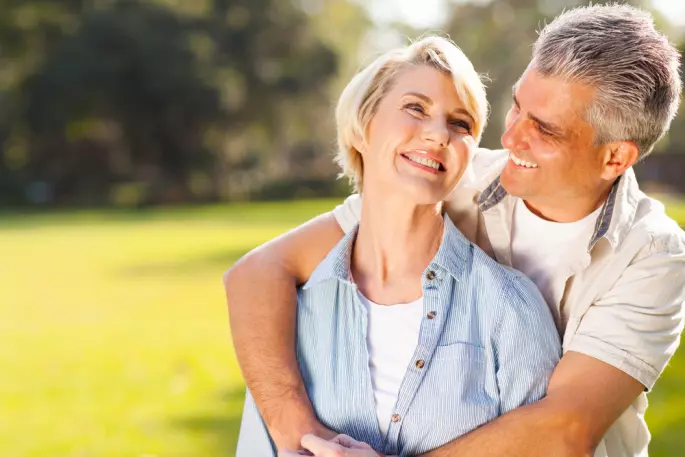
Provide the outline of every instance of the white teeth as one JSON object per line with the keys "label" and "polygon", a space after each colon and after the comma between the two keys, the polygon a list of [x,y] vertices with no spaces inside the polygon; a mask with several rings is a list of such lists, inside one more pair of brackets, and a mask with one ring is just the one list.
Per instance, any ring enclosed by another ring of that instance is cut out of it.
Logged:
{"label": "white teeth", "polygon": [[512,153],[510,153],[510,157],[511,159],[516,165],[525,167],[526,168],[538,168],[538,165],[518,158]]}
{"label": "white teeth", "polygon": [[433,168],[434,169],[439,170],[440,166],[440,165],[437,161],[424,157],[418,157],[407,155],[405,155],[406,158],[416,163]]}

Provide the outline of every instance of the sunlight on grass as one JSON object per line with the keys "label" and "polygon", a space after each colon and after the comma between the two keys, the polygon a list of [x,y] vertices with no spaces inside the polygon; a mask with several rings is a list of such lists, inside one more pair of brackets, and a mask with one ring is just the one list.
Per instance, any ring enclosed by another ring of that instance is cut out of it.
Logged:
{"label": "sunlight on grass", "polygon": [[232,350],[221,275],[244,252],[316,214],[334,207],[336,200],[286,205],[264,204],[154,210],[139,213],[83,212],[6,216],[0,228],[1,276],[0,364],[4,374],[0,379],[0,456],[117,456],[233,456],[245,388]]}
{"label": "sunlight on grass", "polygon": [[[141,211],[89,211],[2,215],[0,222],[0,290],[2,294],[0,328],[0,366],[4,375],[0,377],[0,455],[16,457],[152,457],[233,457],[243,399],[244,387],[232,348],[221,278],[222,272],[252,247],[283,232],[314,215],[333,208],[338,200],[315,201],[154,209]],[[650,397],[649,421],[654,435],[653,456],[672,456],[685,447],[685,396],[685,359],[680,351]],[[668,210],[685,224],[685,204],[671,204]]]}

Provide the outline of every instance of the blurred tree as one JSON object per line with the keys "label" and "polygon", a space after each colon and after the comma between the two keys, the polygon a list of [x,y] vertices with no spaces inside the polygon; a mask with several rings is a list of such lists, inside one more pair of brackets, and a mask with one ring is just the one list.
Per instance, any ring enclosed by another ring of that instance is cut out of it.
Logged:
{"label": "blurred tree", "polygon": [[[331,159],[335,146],[333,108],[338,95],[355,71],[389,35],[389,29],[414,38],[423,32],[403,26],[375,27],[357,0],[18,0],[0,1],[0,202],[60,202],[136,204],[198,200],[307,195],[345,190],[345,182],[330,183],[337,171]],[[528,64],[536,32],[563,9],[587,2],[580,0],[452,0],[445,30],[473,61],[477,70],[489,76],[488,97],[493,109],[482,145],[499,148],[505,114],[511,103],[511,87]],[[669,135],[656,149],[685,150],[685,112],[682,108]],[[656,15],[659,28],[680,37],[665,19]],[[630,2],[647,6],[648,0]]]}
{"label": "blurred tree", "polygon": [[194,169],[209,167],[212,158],[202,143],[203,127],[223,119],[217,92],[200,78],[195,56],[188,47],[185,23],[170,11],[156,6],[127,1],[102,10],[95,9],[84,12],[76,33],[65,37],[37,73],[26,80],[22,87],[22,117],[29,134],[30,171],[33,178],[49,184],[58,200],[99,202],[108,196],[111,185],[117,182],[144,182],[163,193],[155,198],[186,198],[188,177]]}
{"label": "blurred tree", "polygon": [[[292,3],[272,0],[213,0],[204,16],[178,14],[167,5],[141,1],[87,2],[38,1],[9,4],[9,14],[31,7],[39,19],[51,12],[54,24],[36,19],[26,28],[25,36],[39,36],[54,28],[49,46],[34,50],[35,71],[6,92],[11,108],[5,110],[4,160],[0,175],[6,185],[18,186],[27,197],[38,195],[60,201],[99,203],[111,197],[118,203],[174,201],[221,196],[221,183],[232,182],[233,170],[261,168],[280,150],[281,131],[298,112],[313,103],[321,107],[328,78],[336,72],[336,55],[309,30],[305,13]],[[0,35],[0,39],[13,43],[16,56],[26,49],[14,35],[24,36],[14,21]],[[30,188],[41,188],[43,192],[31,192]]]}

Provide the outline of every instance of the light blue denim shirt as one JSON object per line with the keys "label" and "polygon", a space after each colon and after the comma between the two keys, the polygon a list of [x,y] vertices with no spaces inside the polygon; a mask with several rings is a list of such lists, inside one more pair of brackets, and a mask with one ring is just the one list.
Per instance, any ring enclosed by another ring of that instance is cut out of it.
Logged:
{"label": "light blue denim shirt", "polygon": [[[424,272],[422,279],[424,310],[418,343],[401,385],[387,436],[381,436],[372,387],[366,338],[368,312],[359,300],[357,286],[350,281],[350,260],[357,229],[353,230],[342,239],[313,273],[310,279],[298,292],[297,355],[305,386],[318,418],[328,428],[368,443],[378,451],[403,457],[417,455],[436,448],[519,406],[537,401],[544,396],[548,382],[561,354],[560,339],[550,311],[534,284],[521,273],[500,265],[464,237],[447,216],[440,249]],[[248,390],[236,457],[276,457],[275,448]]]}

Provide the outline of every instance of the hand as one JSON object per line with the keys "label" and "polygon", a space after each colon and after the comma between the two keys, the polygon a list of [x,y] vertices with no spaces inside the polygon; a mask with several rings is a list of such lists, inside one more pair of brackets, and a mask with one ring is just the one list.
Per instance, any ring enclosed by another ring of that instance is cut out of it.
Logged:
{"label": "hand", "polygon": [[[303,448],[301,446],[301,440],[304,435],[309,435],[321,438],[327,441],[332,440],[337,436],[337,433],[325,427],[317,421],[313,421],[298,425],[292,423],[287,431],[271,430],[269,431],[278,450],[294,450],[301,452]],[[312,455],[306,452],[295,455]]]}
{"label": "hand", "polygon": [[[330,441],[321,438],[310,434],[302,437],[301,445],[315,457],[385,457],[384,455],[376,453],[368,444],[357,441],[345,435],[338,435]],[[294,457],[308,454],[290,451],[279,452],[278,457]]]}

